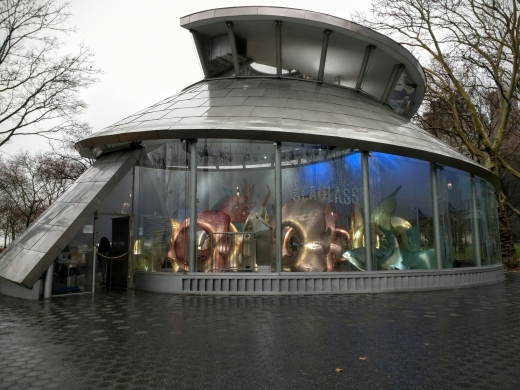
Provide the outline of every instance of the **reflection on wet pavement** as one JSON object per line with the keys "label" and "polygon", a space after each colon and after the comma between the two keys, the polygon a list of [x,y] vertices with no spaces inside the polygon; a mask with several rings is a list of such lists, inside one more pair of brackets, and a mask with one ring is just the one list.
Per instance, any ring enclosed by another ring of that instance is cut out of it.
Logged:
{"label": "reflection on wet pavement", "polygon": [[48,301],[28,301],[0,296],[0,388],[140,389],[174,388],[309,389],[322,388],[383,389],[520,388],[520,342],[518,336],[520,320],[520,273],[506,273],[505,283],[481,287],[445,291],[383,294],[261,297],[245,296],[180,296],[118,291],[54,298]]}

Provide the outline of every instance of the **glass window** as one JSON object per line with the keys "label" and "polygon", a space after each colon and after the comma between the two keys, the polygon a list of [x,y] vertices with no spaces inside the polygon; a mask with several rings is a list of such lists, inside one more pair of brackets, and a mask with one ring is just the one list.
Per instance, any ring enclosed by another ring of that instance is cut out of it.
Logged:
{"label": "glass window", "polygon": [[188,269],[188,242],[178,232],[179,227],[189,216],[187,196],[189,174],[187,161],[186,144],[179,141],[162,145],[146,155],[141,159],[138,171],[138,188],[135,192],[139,197],[137,201],[138,206],[136,213],[137,218],[134,248],[134,270],[180,272]]}
{"label": "glass window", "polygon": [[406,69],[404,69],[394,89],[389,98],[388,104],[399,114],[407,116],[414,103],[415,95],[417,87],[412,78]]}
{"label": "glass window", "polygon": [[322,145],[307,145],[282,143],[282,240],[283,270],[300,272],[345,271],[366,270],[362,236],[355,242],[358,233],[363,230],[362,207],[361,157],[359,152],[333,147],[326,147]]}
{"label": "glass window", "polygon": [[371,220],[374,232],[372,241],[373,251],[372,270],[379,270],[436,269],[436,263],[432,209],[430,170],[430,163],[419,160],[381,153],[373,153],[369,158],[370,202],[371,210]]}
{"label": "glass window", "polygon": [[482,260],[482,265],[489,265],[501,262],[500,243],[496,193],[493,186],[482,179],[478,179],[479,186],[477,186],[477,198],[480,233],[480,241]]}
{"label": "glass window", "polygon": [[[254,141],[212,140],[197,140],[197,272],[272,272],[275,268],[274,235],[275,209],[275,199],[274,144]],[[187,237],[188,232],[182,233],[183,223],[179,231]]]}
{"label": "glass window", "polygon": [[[94,218],[90,217],[86,223],[82,226],[54,261],[53,278],[52,294],[57,295],[78,292],[91,292],[95,281],[93,277],[93,261],[96,257],[94,243]],[[95,267],[100,273],[99,265]],[[100,282],[100,276],[96,279]]]}
{"label": "glass window", "polygon": [[441,225],[441,243],[443,262],[444,268],[463,267],[475,266],[475,261],[473,243],[473,227],[472,220],[473,216],[471,202],[471,178],[469,174],[465,172],[451,168],[446,168],[438,171],[438,192],[441,200],[439,209]]}

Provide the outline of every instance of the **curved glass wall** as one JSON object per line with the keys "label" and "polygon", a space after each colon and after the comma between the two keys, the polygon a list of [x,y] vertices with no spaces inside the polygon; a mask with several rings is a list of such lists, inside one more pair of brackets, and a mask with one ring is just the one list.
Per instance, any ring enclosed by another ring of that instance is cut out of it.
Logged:
{"label": "curved glass wall", "polygon": [[[496,195],[492,185],[461,170],[440,166],[416,159],[381,153],[369,153],[347,148],[319,145],[238,140],[199,139],[195,141],[174,141],[160,146],[142,157],[134,179],[135,235],[134,256],[135,270],[185,272],[274,272],[278,269],[287,272],[390,271],[466,267],[495,264],[501,262]],[[191,227],[190,212],[197,224]],[[282,234],[276,238],[277,222]],[[280,177],[281,187],[276,187],[276,177]],[[190,242],[195,251],[190,257]]]}
{"label": "curved glass wall", "polygon": [[497,208],[497,202],[496,193],[494,187],[481,178],[477,179],[478,184],[476,190],[476,194],[478,210],[478,216],[480,235],[480,251],[482,258],[481,265],[490,265],[502,262],[501,261],[499,226]]}
{"label": "curved glass wall", "polygon": [[300,272],[345,271],[363,270],[362,251],[355,252],[351,250],[360,245],[361,238],[355,235],[363,227],[362,206],[361,153],[340,148],[317,145],[287,144],[283,142],[281,158],[282,192],[282,244],[283,270]]}
{"label": "curved glass wall", "polygon": [[369,160],[371,223],[375,232],[372,242],[372,270],[436,269],[437,265],[435,250],[432,211],[432,192],[430,178],[430,163],[419,160],[382,153],[373,153]]}
{"label": "curved glass wall", "polygon": [[439,182],[439,192],[443,200],[441,216],[441,241],[443,256],[443,268],[469,267],[477,265],[476,256],[475,225],[473,207],[472,190],[471,175],[466,172],[451,168],[446,168],[438,170]]}
{"label": "curved glass wall", "polygon": [[[134,254],[134,270],[159,271],[171,271],[175,272],[188,270],[188,263],[184,254],[188,252],[188,241],[175,240],[180,224],[189,217],[188,188],[189,172],[185,142],[173,142],[164,145],[141,157],[140,165],[136,170],[135,178],[134,199],[138,206],[136,212]],[[175,247],[176,243],[181,245]]]}
{"label": "curved glass wall", "polygon": [[[197,157],[197,226],[196,239],[197,245],[196,272],[249,272],[253,271],[268,272],[274,270],[274,217],[275,213],[274,194],[274,144],[251,141],[217,140],[199,140],[196,147]],[[184,240],[190,238],[184,222],[177,240]]]}

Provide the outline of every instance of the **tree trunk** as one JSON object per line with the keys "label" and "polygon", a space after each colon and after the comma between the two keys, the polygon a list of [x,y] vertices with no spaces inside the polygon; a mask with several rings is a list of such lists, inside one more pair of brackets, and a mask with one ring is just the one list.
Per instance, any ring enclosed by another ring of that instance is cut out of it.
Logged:
{"label": "tree trunk", "polygon": [[500,238],[502,259],[504,265],[506,269],[511,269],[518,268],[520,264],[516,254],[511,227],[510,224],[506,202],[506,198],[501,191],[497,196]]}

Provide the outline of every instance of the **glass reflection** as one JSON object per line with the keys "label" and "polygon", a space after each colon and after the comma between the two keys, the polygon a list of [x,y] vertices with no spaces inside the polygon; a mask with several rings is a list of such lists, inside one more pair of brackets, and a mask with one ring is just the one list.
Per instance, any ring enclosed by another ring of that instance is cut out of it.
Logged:
{"label": "glass reflection", "polygon": [[[275,202],[270,190],[274,190],[274,147],[272,143],[228,141],[224,140],[198,140],[197,148],[197,272],[230,272],[234,271],[257,272],[271,272],[274,268],[274,226]],[[185,240],[189,239],[189,234],[186,228],[187,224],[183,223],[180,228]]]}
{"label": "glass reflection", "polygon": [[439,196],[445,200],[443,211],[440,211],[441,229],[441,244],[443,248],[443,268],[470,267],[476,264],[473,245],[474,241],[473,227],[472,220],[473,216],[471,202],[471,178],[469,174],[465,172],[451,168],[446,168],[438,171],[439,181]]}
{"label": "glass reflection", "polygon": [[288,144],[282,143],[282,240],[283,270],[302,272],[343,271],[360,270],[345,258],[343,254],[354,248],[351,238],[362,224],[361,210],[362,190],[360,153],[339,148],[316,145]]}
{"label": "glass reflection", "polygon": [[174,247],[175,239],[180,223],[188,218],[189,212],[186,197],[188,187],[187,183],[189,176],[186,157],[185,143],[180,141],[165,144],[144,156],[137,171],[139,179],[137,221],[137,238],[134,245],[134,270],[155,271],[165,271],[179,272],[187,270],[188,259],[183,255],[188,252],[188,242],[180,241],[178,246]]}
{"label": "glass reflection", "polygon": [[480,242],[482,261],[482,265],[490,265],[501,262],[500,247],[500,243],[496,194],[494,188],[488,183],[482,179],[478,179],[478,184],[476,188],[480,234]]}
{"label": "glass reflection", "polygon": [[381,270],[436,269],[436,258],[434,246],[434,231],[433,227],[430,170],[429,163],[423,161],[392,155],[380,153],[373,153],[369,160],[370,195],[371,209],[371,222],[374,231],[372,240],[373,250],[372,270]]}
{"label": "glass reflection", "polygon": [[415,83],[410,75],[406,69],[401,73],[401,75],[399,79],[393,92],[392,92],[388,101],[389,106],[393,109],[399,114],[407,116],[414,103],[415,95],[417,87]]}
{"label": "glass reflection", "polygon": [[[273,272],[275,268],[275,149],[274,144],[254,141],[208,140],[196,142],[197,191],[195,195],[197,220],[195,272]],[[282,143],[281,151],[282,197],[281,201],[282,267],[285,272],[366,271],[366,262],[365,233],[361,153],[356,150],[320,145]],[[372,248],[372,270],[396,270],[435,269],[437,265],[434,235],[430,164],[424,161],[381,153],[372,153],[369,157],[370,225]],[[136,214],[134,256],[134,270],[188,272],[190,235],[189,200],[189,156],[184,142],[178,141],[162,145],[145,155],[136,171]],[[493,186],[481,179],[475,178],[477,221],[473,220],[470,174],[451,168],[436,168],[441,258],[443,268],[476,266],[475,247],[480,250],[482,266],[500,262],[500,246],[496,197]],[[480,227],[480,242],[474,242],[473,221]],[[130,202],[125,198],[118,197],[117,204]]]}

